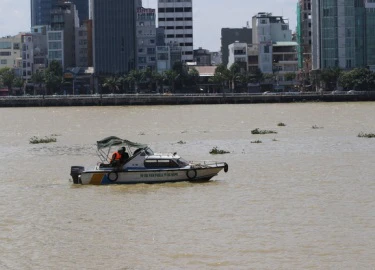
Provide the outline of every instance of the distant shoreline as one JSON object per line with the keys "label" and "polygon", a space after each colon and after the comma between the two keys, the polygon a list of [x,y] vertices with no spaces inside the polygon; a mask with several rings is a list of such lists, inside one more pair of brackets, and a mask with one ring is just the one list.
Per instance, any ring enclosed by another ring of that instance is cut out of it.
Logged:
{"label": "distant shoreline", "polygon": [[267,95],[257,94],[232,94],[228,93],[224,94],[182,94],[168,95],[146,94],[92,95],[66,96],[14,96],[0,97],[0,107],[53,107],[76,106],[118,106],[153,105],[182,105],[205,104],[245,104],[268,103],[281,103],[304,102],[347,102],[370,101],[375,101],[375,91],[360,95],[340,94],[336,95],[332,94],[319,94],[314,92],[297,94],[293,93],[282,93],[278,94],[272,93]]}

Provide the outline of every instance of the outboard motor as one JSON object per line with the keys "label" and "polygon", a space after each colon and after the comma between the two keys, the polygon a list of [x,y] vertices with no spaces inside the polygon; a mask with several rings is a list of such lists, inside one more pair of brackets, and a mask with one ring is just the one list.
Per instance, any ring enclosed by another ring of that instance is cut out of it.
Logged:
{"label": "outboard motor", "polygon": [[84,170],[84,167],[82,166],[71,166],[71,174],[70,174],[72,177],[74,185],[75,184],[81,184],[79,177]]}

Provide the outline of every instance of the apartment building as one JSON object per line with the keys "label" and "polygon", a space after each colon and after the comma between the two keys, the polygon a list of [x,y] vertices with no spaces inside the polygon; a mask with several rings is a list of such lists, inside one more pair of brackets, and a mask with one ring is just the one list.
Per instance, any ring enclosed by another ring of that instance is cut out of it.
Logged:
{"label": "apartment building", "polygon": [[142,70],[148,68],[152,70],[156,70],[156,14],[155,9],[145,8],[141,6],[137,8],[136,30],[138,50],[138,69]]}
{"label": "apartment building", "polygon": [[193,0],[158,0],[158,27],[165,29],[165,43],[168,45],[178,46],[181,47],[182,55],[182,62],[193,62]]}

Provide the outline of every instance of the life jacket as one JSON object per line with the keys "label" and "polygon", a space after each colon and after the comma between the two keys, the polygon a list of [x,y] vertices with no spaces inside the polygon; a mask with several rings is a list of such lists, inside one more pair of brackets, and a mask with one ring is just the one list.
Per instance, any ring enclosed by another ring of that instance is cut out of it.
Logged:
{"label": "life jacket", "polygon": [[114,161],[120,161],[122,156],[121,155],[119,152],[115,152],[112,156],[112,161],[111,159],[112,163]]}

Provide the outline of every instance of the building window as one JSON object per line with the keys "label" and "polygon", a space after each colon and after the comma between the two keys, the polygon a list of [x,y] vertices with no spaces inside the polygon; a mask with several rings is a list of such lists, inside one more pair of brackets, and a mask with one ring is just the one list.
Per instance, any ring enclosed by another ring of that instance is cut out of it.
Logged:
{"label": "building window", "polygon": [[10,42],[0,42],[0,49],[10,49],[13,47],[11,45],[13,44]]}

